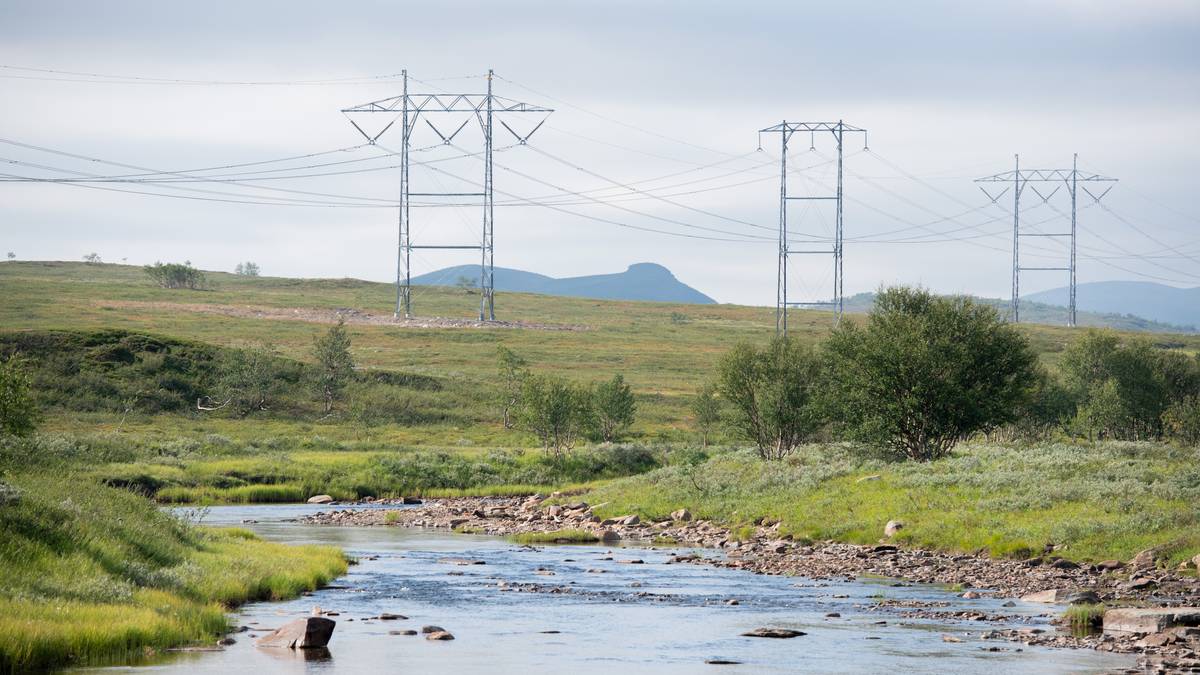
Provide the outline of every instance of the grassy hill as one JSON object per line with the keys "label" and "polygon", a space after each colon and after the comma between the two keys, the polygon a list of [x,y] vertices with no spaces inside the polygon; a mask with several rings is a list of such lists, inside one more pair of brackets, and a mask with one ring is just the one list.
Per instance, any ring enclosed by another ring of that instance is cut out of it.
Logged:
{"label": "grassy hill", "polygon": [[[1175,563],[1199,551],[1195,450],[1156,443],[963,444],[951,457],[931,463],[885,463],[844,444],[814,445],[784,462],[764,463],[720,436],[696,465],[688,402],[725,351],[740,340],[763,342],[774,333],[774,311],[763,307],[610,301],[503,293],[497,299],[500,318],[530,322],[544,329],[426,321],[390,324],[395,291],[390,285],[353,280],[251,278],[211,272],[209,290],[167,290],[155,286],[139,267],[55,262],[0,263],[0,350],[26,352],[48,405],[43,431],[25,455],[53,457],[82,473],[80,480],[155,496],[163,501],[295,501],[320,491],[343,497],[396,494],[516,494],[570,487],[593,491],[585,500],[653,517],[684,506],[736,527],[771,516],[797,536],[870,542],[888,518],[906,521],[905,540],[926,547],[1023,555],[1052,543],[1063,556],[1079,559],[1124,558],[1150,544],[1164,544]],[[366,427],[340,413],[328,416],[298,393],[271,410],[246,416],[197,412],[190,399],[206,387],[206,366],[233,348],[264,342],[277,348],[279,365],[302,381],[313,340],[343,310],[362,382],[387,380],[405,405],[426,414]],[[529,359],[533,369],[587,382],[622,373],[637,394],[638,416],[629,446],[578,448],[563,461],[549,459],[526,432],[503,428],[496,402],[496,345],[504,345]],[[454,288],[417,288],[414,301],[421,315],[472,318],[479,298]],[[1053,369],[1078,330],[1024,323],[1020,326],[1043,361]],[[789,322],[794,335],[813,342],[830,332],[831,314],[798,310]],[[1159,347],[1200,353],[1200,335],[1155,334]],[[114,387],[105,403],[90,406],[88,395],[102,385]],[[133,405],[148,381],[165,392]],[[857,482],[866,474],[881,474],[880,481]]]}

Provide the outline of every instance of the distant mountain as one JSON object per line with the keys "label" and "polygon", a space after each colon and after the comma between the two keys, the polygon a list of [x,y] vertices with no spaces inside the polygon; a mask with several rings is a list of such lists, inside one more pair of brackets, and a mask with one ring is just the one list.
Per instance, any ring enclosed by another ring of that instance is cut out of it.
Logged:
{"label": "distant mountain", "polygon": [[[1200,287],[1183,289],[1151,282],[1129,281],[1086,282],[1077,286],[1077,306],[1079,310],[1104,313],[1133,315],[1158,322],[1189,327],[1193,332],[1200,323]],[[1028,295],[1030,300],[1051,305],[1066,306],[1069,301],[1069,288],[1063,287]]]}
{"label": "distant mountain", "polygon": [[[1131,314],[1121,314],[1113,312],[1084,311],[1082,301],[1082,293],[1083,285],[1079,285],[1077,323],[1082,326],[1105,327],[1122,330],[1161,333],[1191,333],[1198,332],[1194,325],[1181,325],[1155,321]],[[1055,325],[1064,325],[1066,318],[1066,302],[1062,306],[1034,301],[1027,297],[1021,300],[1021,321],[1028,323]],[[860,293],[845,299],[845,311],[865,313],[870,310],[874,303],[875,294],[871,293]],[[1011,302],[1006,299],[984,298],[975,297],[975,301],[993,306],[1006,314]]]}
{"label": "distant mountain", "polygon": [[[678,280],[666,267],[652,263],[636,263],[622,273],[561,278],[555,278],[530,272],[498,267],[494,270],[494,284],[497,291],[537,293],[549,295],[620,300],[671,302],[695,304],[714,304],[715,300]],[[415,285],[432,285],[451,286],[466,278],[473,284],[478,284],[479,267],[475,265],[463,265],[447,268],[415,277],[410,282]]]}

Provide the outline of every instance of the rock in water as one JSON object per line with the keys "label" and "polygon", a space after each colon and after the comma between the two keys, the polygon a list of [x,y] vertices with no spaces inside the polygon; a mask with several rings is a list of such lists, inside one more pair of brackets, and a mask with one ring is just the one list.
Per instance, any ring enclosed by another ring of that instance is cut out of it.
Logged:
{"label": "rock in water", "polygon": [[758,628],[741,634],[742,636],[764,638],[791,638],[806,635],[804,632],[790,629],[776,628]]}
{"label": "rock in water", "polygon": [[261,647],[301,648],[301,649],[325,647],[330,641],[336,622],[322,617],[306,617],[293,620],[257,640],[256,644]]}
{"label": "rock in water", "polygon": [[454,636],[450,633],[446,631],[437,631],[427,634],[426,639],[436,641],[455,640]]}
{"label": "rock in water", "polygon": [[1056,603],[1064,601],[1069,592],[1061,589],[1050,589],[1025,595],[1020,598],[1023,602],[1042,603]]}
{"label": "rock in water", "polygon": [[322,494],[310,497],[307,501],[310,504],[331,504],[334,500],[330,495]]}

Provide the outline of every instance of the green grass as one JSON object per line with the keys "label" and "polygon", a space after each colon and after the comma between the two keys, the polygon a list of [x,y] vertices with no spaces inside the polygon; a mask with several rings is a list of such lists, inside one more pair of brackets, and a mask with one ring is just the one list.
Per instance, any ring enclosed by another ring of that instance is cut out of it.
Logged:
{"label": "green grass", "polygon": [[1106,607],[1102,604],[1082,604],[1070,606],[1064,615],[1067,623],[1073,630],[1090,630],[1098,628],[1102,625]]}
{"label": "green grass", "polygon": [[[688,398],[697,391],[720,356],[737,340],[766,341],[774,332],[773,308],[610,301],[501,292],[496,299],[500,318],[588,326],[586,331],[542,331],[499,329],[428,329],[349,325],[355,359],[363,368],[435,378],[442,390],[410,392],[415,406],[429,415],[409,423],[357,428],[338,418],[297,423],[261,415],[235,420],[214,416],[155,416],[125,424],[129,434],[179,437],[215,433],[238,438],[259,427],[274,435],[295,435],[305,423],[338,440],[362,439],[378,448],[397,445],[528,447],[534,444],[530,434],[501,427],[495,404],[495,347],[502,344],[528,358],[535,372],[555,373],[584,382],[622,373],[637,395],[639,414],[632,431],[634,439],[649,442],[690,442]],[[0,265],[0,324],[9,330],[67,330],[118,329],[181,337],[222,348],[269,341],[286,357],[309,362],[312,338],[326,326],[304,322],[230,317],[180,309],[183,304],[234,305],[282,308],[353,308],[388,315],[394,302],[394,289],[387,284],[350,280],[305,280],[209,273],[212,291],[162,290],[136,266],[48,262],[7,262]],[[417,308],[418,315],[471,317],[479,299],[451,288],[421,288]],[[1060,326],[1020,325],[1046,364],[1054,365],[1076,332]],[[789,332],[807,342],[826,336],[832,324],[828,312],[798,311],[789,314]],[[1160,335],[1153,339],[1189,352],[1200,351],[1200,335]],[[87,419],[89,428],[114,429],[121,418],[116,412]],[[74,416],[51,415],[46,425],[53,430],[78,430]],[[687,322],[671,321],[672,314],[687,315]]]}
{"label": "green grass", "polygon": [[[645,519],[668,517],[675,509],[688,508],[699,518],[711,519],[731,527],[734,539],[749,537],[755,529],[747,524],[762,518],[781,520],[780,532],[800,539],[845,541],[863,544],[877,543],[888,520],[900,520],[906,525],[895,538],[899,543],[931,549],[971,552],[984,550],[995,556],[1025,557],[1039,553],[1049,544],[1056,544],[1056,553],[1076,561],[1125,560],[1149,546],[1165,545],[1174,565],[1200,551],[1200,476],[1196,450],[1149,443],[1099,443],[1095,444],[1050,444],[1033,447],[972,444],[960,446],[951,457],[930,463],[888,463],[864,458],[845,445],[808,446],[787,461],[766,463],[742,451],[718,454],[698,467],[670,466],[637,476],[610,481],[583,496],[603,518],[634,513]],[[879,474],[879,480],[856,482],[859,476]]]}
{"label": "green grass", "polygon": [[516,534],[511,538],[518,543],[530,545],[535,544],[570,544],[593,543],[599,541],[599,537],[594,533],[586,530],[568,529],[564,529],[546,532],[528,532]]}
{"label": "green grass", "polygon": [[30,473],[6,474],[4,480],[18,490],[21,497],[0,507],[0,567],[0,672],[12,673],[44,668],[137,661],[170,646],[213,640],[227,629],[226,608],[254,600],[289,598],[316,588],[345,572],[347,561],[335,548],[311,546],[294,547],[262,541],[247,530],[200,528],[164,513],[136,494],[103,485],[61,467],[34,475]]}

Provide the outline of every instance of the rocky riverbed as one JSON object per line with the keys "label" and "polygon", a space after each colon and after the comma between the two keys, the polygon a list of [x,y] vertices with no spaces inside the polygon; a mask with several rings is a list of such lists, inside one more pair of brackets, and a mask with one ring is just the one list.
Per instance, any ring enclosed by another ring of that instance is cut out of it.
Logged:
{"label": "rocky riverbed", "polygon": [[[901,547],[882,539],[878,545],[863,546],[833,542],[799,542],[779,533],[779,523],[758,522],[753,533],[740,540],[728,529],[681,510],[664,519],[645,523],[635,515],[601,520],[585,502],[563,503],[537,495],[526,498],[467,498],[432,500],[414,508],[386,509],[376,500],[370,509],[354,508],[326,511],[304,518],[305,523],[328,525],[370,525],[445,529],[499,536],[569,530],[590,533],[599,541],[616,544],[622,541],[714,549],[712,554],[682,553],[667,560],[673,564],[699,564],[747,570],[753,573],[802,577],[817,582],[875,576],[896,579],[896,584],[931,583],[963,586],[965,597],[977,594],[1056,604],[1092,604],[1100,601],[1109,606],[1200,606],[1200,580],[1160,568],[1155,550],[1143,552],[1130,561],[1106,561],[1095,565],[1074,563],[1052,554],[1028,560],[993,559],[983,555],[957,555]],[[1141,672],[1200,672],[1200,627],[1175,627],[1152,633],[1084,634],[1036,629],[982,630],[979,637],[990,642],[1006,642],[1140,654]],[[948,610],[922,607],[904,607],[907,616],[935,616]],[[985,625],[1005,618],[984,616],[968,617]],[[903,528],[902,523],[888,523],[887,531],[893,534]]]}

